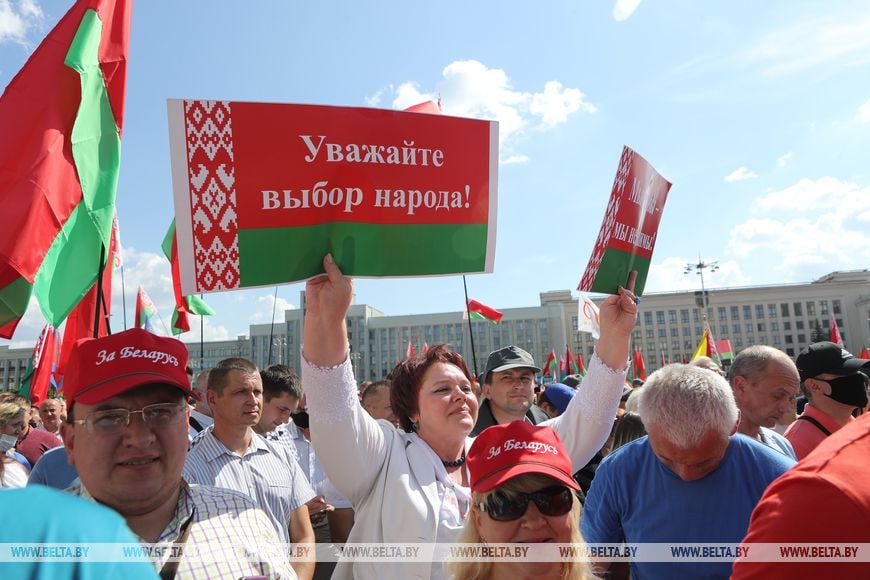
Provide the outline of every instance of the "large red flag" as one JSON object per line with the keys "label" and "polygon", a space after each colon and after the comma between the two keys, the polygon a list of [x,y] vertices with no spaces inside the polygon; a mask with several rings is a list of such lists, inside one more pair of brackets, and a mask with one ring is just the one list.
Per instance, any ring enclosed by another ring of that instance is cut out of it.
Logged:
{"label": "large red flag", "polygon": [[0,101],[0,211],[4,225],[0,230],[0,336],[9,338],[26,310],[31,294],[35,292],[45,318],[57,327],[95,283],[102,248],[109,246],[120,160],[120,144],[123,122],[127,52],[131,11],[131,0],[79,0],[72,6],[5,89]]}

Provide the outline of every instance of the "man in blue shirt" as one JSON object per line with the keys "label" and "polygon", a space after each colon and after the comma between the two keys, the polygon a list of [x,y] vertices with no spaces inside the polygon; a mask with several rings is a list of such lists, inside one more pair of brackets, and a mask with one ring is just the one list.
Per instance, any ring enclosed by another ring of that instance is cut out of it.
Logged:
{"label": "man in blue shirt", "polygon": [[[620,448],[601,463],[587,497],[582,522],[582,533],[588,543],[739,544],[746,532],[752,511],[768,484],[794,464],[792,459],[758,442],[736,433],[739,413],[729,384],[719,375],[698,367],[676,364],[666,366],[649,377],[640,396],[639,412],[649,435]],[[678,561],[670,562],[631,561],[631,577],[635,580],[651,578],[729,578],[732,562],[698,558]],[[611,568],[611,578],[627,577],[628,568],[616,562],[602,562],[600,568]]]}

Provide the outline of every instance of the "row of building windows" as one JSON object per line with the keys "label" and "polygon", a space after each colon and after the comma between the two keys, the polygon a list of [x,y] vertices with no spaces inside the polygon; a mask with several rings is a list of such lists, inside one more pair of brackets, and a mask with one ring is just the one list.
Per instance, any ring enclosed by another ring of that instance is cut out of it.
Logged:
{"label": "row of building windows", "polygon": [[[790,318],[793,312],[795,317],[802,317],[805,304],[807,316],[816,316],[816,302],[806,302],[780,303],[777,310],[777,304],[771,303],[766,305],[760,304],[754,305],[754,319],[760,320],[765,318],[765,314],[768,319],[785,318]],[[669,324],[689,324],[690,320],[690,309],[672,309],[668,310],[647,311],[643,313],[642,324],[648,326],[652,325],[654,314],[656,324],[661,325],[665,324],[666,316]],[[721,306],[716,310],[718,321],[723,322],[729,320],[736,321],[741,319],[741,306],[735,306],[726,307]],[[748,321],[753,319],[753,305],[742,305],[742,320]],[[820,300],[818,304],[818,313],[823,316],[830,314],[828,300]],[[841,300],[831,300],[834,315],[841,315]],[[692,308],[691,313],[691,318],[694,323],[700,322],[701,317],[699,308]]]}

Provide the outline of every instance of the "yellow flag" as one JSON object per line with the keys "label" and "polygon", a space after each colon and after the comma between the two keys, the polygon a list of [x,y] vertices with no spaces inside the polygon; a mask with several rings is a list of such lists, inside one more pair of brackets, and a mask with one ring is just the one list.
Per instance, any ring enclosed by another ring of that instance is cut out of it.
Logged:
{"label": "yellow flag", "polygon": [[690,360],[694,360],[698,358],[703,356],[707,356],[708,350],[709,330],[706,328],[702,337],[696,350],[692,356]]}

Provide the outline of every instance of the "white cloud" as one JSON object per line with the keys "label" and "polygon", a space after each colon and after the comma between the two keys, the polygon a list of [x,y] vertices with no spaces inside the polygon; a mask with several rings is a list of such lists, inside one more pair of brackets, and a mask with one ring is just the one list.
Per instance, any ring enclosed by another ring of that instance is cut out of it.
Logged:
{"label": "white cloud", "polygon": [[442,79],[431,92],[424,90],[415,82],[404,82],[394,89],[390,87],[386,89],[395,94],[392,103],[393,108],[403,109],[427,100],[440,100],[444,114],[464,117],[497,120],[499,124],[499,134],[505,160],[511,159],[514,164],[526,156],[513,154],[511,147],[516,138],[531,129],[544,130],[566,123],[571,115],[580,112],[593,113],[596,109],[579,89],[565,87],[557,80],[548,81],[540,92],[527,92],[515,90],[508,75],[504,70],[489,68],[475,60],[452,62],[442,70]]}
{"label": "white cloud", "polygon": [[816,180],[805,178],[800,179],[797,183],[782,190],[772,192],[756,202],[756,208],[763,212],[787,212],[813,213],[830,209],[837,211],[845,210],[849,214],[857,210],[866,208],[866,202],[870,197],[870,188],[861,188],[856,183],[845,182],[833,177],[823,177]]}
{"label": "white cloud", "polygon": [[295,306],[283,298],[278,296],[276,301],[274,293],[257,297],[256,302],[256,309],[254,313],[248,317],[251,323],[268,323],[274,311],[274,317],[272,321],[274,323],[280,322],[284,320],[284,314],[285,310],[295,309]]}
{"label": "white cloud", "polygon": [[38,3],[33,0],[18,0],[15,6],[8,0],[0,0],[0,42],[10,41],[25,44],[26,39],[29,29],[42,19],[43,13]]}
{"label": "white cloud", "polygon": [[[693,271],[685,274],[686,266],[698,263],[693,259],[689,260],[679,257],[668,257],[660,261],[651,264],[646,283],[645,292],[665,292],[701,290],[700,277]],[[738,262],[734,261],[717,261],[711,258],[703,258],[705,263],[717,262],[717,270],[704,269],[704,288],[745,286],[750,284],[750,278],[743,273]]]}
{"label": "white cloud", "polygon": [[616,0],[613,11],[613,18],[618,22],[626,20],[631,17],[641,2],[641,0]]}
{"label": "white cloud", "polygon": [[870,60],[870,37],[866,32],[870,24],[870,15],[855,15],[853,11],[841,11],[837,13],[829,11],[823,16],[815,15],[804,21],[793,23],[768,33],[748,48],[739,56],[739,60],[763,65],[762,72],[770,76],[777,76],[797,72],[819,66],[853,67],[867,64]]}
{"label": "white cloud", "polygon": [[858,120],[862,122],[870,122],[870,100],[868,100],[859,107],[858,112]]}
{"label": "white cloud", "polygon": [[591,113],[597,110],[595,106],[590,103],[584,101],[584,94],[576,88],[565,89],[560,81],[548,81],[544,87],[544,93],[533,93],[530,105],[530,112],[541,117],[541,126],[547,128],[567,122],[569,115],[580,110]]}
{"label": "white cloud", "polygon": [[741,166],[730,174],[724,178],[724,181],[729,183],[739,181],[756,178],[759,176],[757,174],[751,171],[745,166]]}
{"label": "white cloud", "polygon": [[754,209],[758,215],[731,229],[727,252],[737,258],[756,258],[763,255],[766,267],[778,273],[782,282],[807,280],[837,269],[865,268],[870,259],[870,230],[867,226],[866,200],[870,198],[870,187],[842,181],[832,177],[825,177],[815,180],[804,178],[788,188],[770,193],[758,200]]}
{"label": "white cloud", "polygon": [[792,160],[794,156],[792,152],[788,152],[777,158],[777,167],[782,168],[789,164]]}
{"label": "white cloud", "polygon": [[502,160],[500,164],[504,165],[519,164],[524,163],[529,161],[529,157],[525,155],[521,154],[514,154]]}

